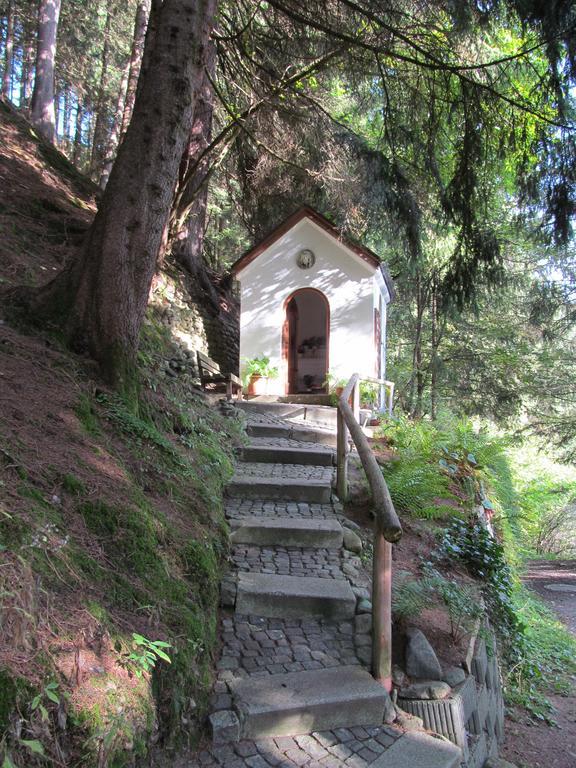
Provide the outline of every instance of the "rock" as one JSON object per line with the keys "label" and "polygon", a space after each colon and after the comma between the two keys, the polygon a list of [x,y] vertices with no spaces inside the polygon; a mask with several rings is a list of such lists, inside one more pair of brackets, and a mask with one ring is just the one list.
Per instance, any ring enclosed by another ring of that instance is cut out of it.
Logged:
{"label": "rock", "polygon": [[367,588],[363,587],[354,587],[353,585],[352,590],[357,599],[363,599],[370,600],[371,596],[370,592]]}
{"label": "rock", "polygon": [[385,724],[389,724],[393,723],[396,719],[397,715],[395,706],[390,697],[388,697],[385,704],[384,714],[383,721]]}
{"label": "rock", "polygon": [[361,527],[355,522],[347,518],[343,518],[341,522],[344,527],[350,529],[355,530],[353,531],[361,530]]}
{"label": "rock", "polygon": [[406,672],[411,677],[429,680],[442,680],[442,669],[435,653],[432,647],[423,633],[419,629],[412,628],[407,631],[408,641],[406,649]]}
{"label": "rock", "polygon": [[372,628],[372,615],[368,613],[356,615],[354,619],[355,632],[359,634],[366,634],[371,632]]}
{"label": "rock", "polygon": [[357,615],[358,614],[372,613],[372,602],[364,598],[363,598],[358,601],[356,611]]}
{"label": "rock", "polygon": [[236,714],[231,710],[223,710],[212,713],[209,717],[212,739],[214,745],[219,745],[231,742],[238,741],[240,737],[240,723]]}
{"label": "rock", "polygon": [[225,579],[221,581],[220,600],[221,607],[234,607],[236,602],[237,589],[237,585],[235,581],[231,579]]}
{"label": "rock", "polygon": [[405,685],[407,681],[407,677],[404,671],[397,665],[392,665],[392,681],[395,686],[401,688]]}
{"label": "rock", "polygon": [[451,666],[446,666],[443,670],[442,680],[452,687],[456,686],[463,682],[466,678],[466,674],[461,667]]}
{"label": "rock", "polygon": [[445,682],[438,680],[422,680],[413,683],[401,689],[400,694],[401,698],[414,699],[437,700],[446,698],[451,692],[451,687]]}
{"label": "rock", "polygon": [[424,724],[422,719],[414,715],[408,713],[396,706],[395,708],[396,714],[396,724],[407,731],[423,730]]}
{"label": "rock", "polygon": [[345,549],[358,554],[362,553],[363,546],[361,538],[355,532],[350,529],[345,527],[343,530],[343,545]]}

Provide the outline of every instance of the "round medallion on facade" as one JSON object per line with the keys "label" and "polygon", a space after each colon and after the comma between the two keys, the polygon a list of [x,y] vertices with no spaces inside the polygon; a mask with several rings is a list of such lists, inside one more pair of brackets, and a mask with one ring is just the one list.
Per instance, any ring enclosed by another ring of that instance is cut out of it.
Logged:
{"label": "round medallion on facade", "polygon": [[309,249],[302,249],[297,256],[297,264],[300,268],[305,269],[309,269],[314,265],[315,261],[315,255],[313,251]]}

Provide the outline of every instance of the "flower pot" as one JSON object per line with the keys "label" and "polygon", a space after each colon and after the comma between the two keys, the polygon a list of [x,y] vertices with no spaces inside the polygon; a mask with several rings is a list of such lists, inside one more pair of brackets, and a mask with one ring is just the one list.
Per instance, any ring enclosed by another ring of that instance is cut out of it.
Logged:
{"label": "flower pot", "polygon": [[249,381],[248,386],[248,395],[259,395],[266,394],[268,389],[268,378],[260,375],[261,374],[252,374]]}

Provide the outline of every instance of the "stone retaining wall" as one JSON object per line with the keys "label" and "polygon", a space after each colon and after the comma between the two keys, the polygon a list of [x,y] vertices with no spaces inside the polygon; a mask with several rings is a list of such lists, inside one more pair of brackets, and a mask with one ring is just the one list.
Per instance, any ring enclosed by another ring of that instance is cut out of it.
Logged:
{"label": "stone retaining wall", "polygon": [[[500,672],[493,633],[487,627],[473,638],[469,662],[468,674],[464,682],[455,687],[448,698],[439,700],[421,700],[398,698],[398,704],[404,710],[421,718],[426,728],[443,735],[462,749],[463,759],[462,768],[482,768],[488,757],[498,757],[498,745],[504,737],[504,705]],[[488,637],[488,647],[484,637]]]}

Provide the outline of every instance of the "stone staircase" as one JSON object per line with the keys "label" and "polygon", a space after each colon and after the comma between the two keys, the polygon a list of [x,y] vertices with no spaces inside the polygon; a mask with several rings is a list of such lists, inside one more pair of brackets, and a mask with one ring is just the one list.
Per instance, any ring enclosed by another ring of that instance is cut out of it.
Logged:
{"label": "stone staircase", "polygon": [[404,767],[457,768],[462,756],[458,747],[421,732],[408,733],[384,723],[394,721],[395,712],[387,692],[369,675],[371,618],[367,575],[358,556],[343,547],[345,519],[333,494],[335,433],[330,427],[334,409],[316,409],[324,419],[324,425],[302,420],[302,406],[266,404],[258,408],[246,403],[248,445],[243,451],[235,476],[228,486],[227,517],[230,525],[233,570],[222,585],[222,651],[212,705],[213,747],[199,754],[199,765],[229,768],[305,767],[394,768]]}

